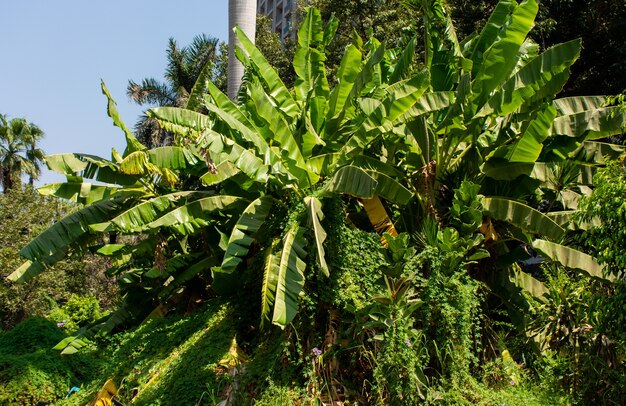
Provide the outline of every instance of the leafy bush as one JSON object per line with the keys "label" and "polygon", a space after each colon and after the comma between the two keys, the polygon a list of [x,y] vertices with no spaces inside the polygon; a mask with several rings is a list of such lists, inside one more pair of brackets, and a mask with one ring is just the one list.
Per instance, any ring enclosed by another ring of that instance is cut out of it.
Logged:
{"label": "leafy bush", "polygon": [[56,351],[52,350],[53,346],[66,336],[54,323],[44,319],[34,317],[19,324],[11,331],[0,333],[0,404],[13,405],[11,404],[33,405],[39,402],[51,402],[64,397],[72,386],[80,386],[84,382],[92,378],[99,369],[89,354],[82,354],[71,357],[63,357]]}
{"label": "leafy bush", "polygon": [[0,269],[0,324],[7,329],[31,316],[45,317],[53,310],[67,301],[73,293],[82,296],[93,295],[106,310],[115,305],[117,292],[115,280],[104,275],[106,261],[87,255],[81,260],[66,259],[51,267],[36,281],[18,284],[9,282],[4,278],[25,262],[18,253],[26,243],[60,218],[75,208],[60,199],[41,196],[32,188],[14,188],[0,195]]}
{"label": "leafy bush", "polygon": [[77,331],[79,327],[99,319],[103,315],[100,309],[100,305],[97,298],[92,295],[82,297],[75,294],[72,294],[67,302],[62,307],[54,309],[46,318],[57,323],[66,331],[70,333]]}

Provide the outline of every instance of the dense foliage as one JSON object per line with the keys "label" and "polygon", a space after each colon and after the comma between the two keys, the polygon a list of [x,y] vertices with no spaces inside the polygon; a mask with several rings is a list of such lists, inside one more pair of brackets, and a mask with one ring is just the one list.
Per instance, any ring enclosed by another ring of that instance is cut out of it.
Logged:
{"label": "dense foliage", "polygon": [[[97,299],[95,303],[102,304],[103,309],[110,309],[115,306],[117,289],[115,281],[104,275],[105,260],[88,255],[83,260],[69,259],[57,263],[36,280],[23,284],[12,284],[4,278],[11,273],[23,262],[18,253],[21,248],[30,240],[59,219],[73,211],[74,207],[57,199],[44,197],[31,188],[14,188],[0,195],[0,273],[0,322],[3,329],[9,329],[26,318],[35,316],[46,317],[67,303],[74,295],[78,295],[78,299],[90,297]],[[60,322],[77,316],[71,314],[56,321]]]}
{"label": "dense foliage", "polygon": [[[623,130],[625,113],[602,96],[557,99],[582,48],[577,39],[541,51],[528,37],[538,11],[537,1],[499,1],[483,29],[460,42],[443,2],[427,0],[412,3],[424,18],[424,62],[416,65],[418,37],[408,37],[386,48],[371,31],[346,46],[335,71],[327,72],[326,58],[340,23],[332,18],[324,24],[320,11],[311,7],[302,20],[293,62],[294,82],[290,88],[249,39],[237,29],[242,48],[236,54],[248,70],[237,101],[230,101],[211,81],[193,87],[185,107],[158,107],[147,114],[175,137],[175,145],[148,149],[123,123],[106,86],[107,112],[126,137],[126,150],[107,159],[83,154],[63,154],[47,157],[48,167],[67,176],[67,182],[46,186],[40,192],[78,202],[83,206],[48,228],[20,250],[26,260],[8,279],[27,283],[66,256],[90,250],[110,259],[109,274],[119,278],[123,301],[115,312],[62,341],[56,348],[69,355],[117,330],[139,324],[137,331],[114,336],[110,352],[120,358],[81,396],[92,396],[108,378],[121,385],[118,395],[126,400],[151,403],[198,402],[206,394],[227,403],[272,402],[356,402],[369,404],[584,403],[597,398],[619,404],[624,357],[622,333],[609,309],[623,296],[621,274],[616,280],[575,236],[591,228],[595,213],[579,214],[596,182],[603,195],[602,165],[624,149],[600,141]],[[211,302],[205,310],[190,317],[159,319],[168,312],[189,313],[203,300]],[[590,382],[581,379],[593,373],[605,378]],[[546,384],[539,390],[531,390],[537,378]]]}

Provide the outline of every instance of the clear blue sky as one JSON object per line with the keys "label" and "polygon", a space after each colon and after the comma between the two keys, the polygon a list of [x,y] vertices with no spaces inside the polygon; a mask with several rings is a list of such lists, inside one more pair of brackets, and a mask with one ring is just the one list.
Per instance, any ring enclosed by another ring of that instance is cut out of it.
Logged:
{"label": "clear blue sky", "polygon": [[[116,0],[100,1],[78,0],[23,0],[2,2],[0,29],[0,113],[7,114],[10,118],[23,117],[41,127],[46,134],[42,146],[46,153],[83,152],[110,158],[111,147],[123,151],[123,132],[113,125],[106,113],[106,99],[100,92],[100,79],[104,80],[117,103],[119,111],[127,125],[132,128],[142,109],[130,102],[126,95],[126,88],[129,78],[138,81],[149,76],[162,81],[166,63],[167,38],[174,37],[181,46],[189,44],[195,35],[202,33],[227,41],[227,0],[214,0],[174,2],[159,0]],[[56,175],[45,168],[38,185],[64,180],[61,175]]]}

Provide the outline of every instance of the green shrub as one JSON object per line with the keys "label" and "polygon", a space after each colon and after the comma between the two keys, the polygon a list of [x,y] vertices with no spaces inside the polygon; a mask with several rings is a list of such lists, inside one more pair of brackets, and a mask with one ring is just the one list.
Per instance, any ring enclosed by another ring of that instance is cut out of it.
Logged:
{"label": "green shrub", "polygon": [[80,386],[99,370],[90,355],[84,353],[69,357],[61,356],[58,351],[52,350],[53,346],[66,336],[53,322],[40,318],[31,318],[19,324],[11,331],[0,333],[0,404],[7,405],[33,405],[39,402],[51,402],[64,397],[72,386]]}
{"label": "green shrub", "polygon": [[65,331],[72,333],[78,330],[80,326],[87,324],[96,320],[103,316],[100,310],[100,305],[96,297],[92,295],[80,296],[72,294],[67,302],[62,307],[53,309],[47,317],[50,320],[60,324]]}

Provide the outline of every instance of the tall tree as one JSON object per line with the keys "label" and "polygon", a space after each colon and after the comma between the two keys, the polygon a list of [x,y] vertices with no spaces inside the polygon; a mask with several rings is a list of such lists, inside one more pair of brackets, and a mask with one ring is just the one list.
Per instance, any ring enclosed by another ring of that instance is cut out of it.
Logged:
{"label": "tall tree", "polygon": [[236,97],[242,82],[244,67],[237,59],[234,51],[240,44],[232,29],[238,25],[248,37],[254,39],[255,37],[257,0],[229,0],[229,30],[228,75],[228,97],[232,100]]}
{"label": "tall tree", "polygon": [[20,182],[21,175],[25,174],[29,176],[29,183],[32,185],[39,175],[44,153],[41,149],[37,147],[38,142],[43,138],[44,133],[39,127],[22,118],[16,118],[9,120],[5,115],[0,115],[0,172],[2,179],[3,188],[5,192],[13,187],[16,181]]}
{"label": "tall tree", "polygon": [[[195,84],[202,74],[219,86],[223,88],[225,65],[223,58],[223,44],[218,39],[201,34],[195,37],[190,45],[181,48],[173,38],[169,39],[167,54],[167,67],[164,77],[166,82],[161,82],[153,78],[144,78],[140,84],[130,80],[127,89],[127,95],[136,103],[143,106],[156,106],[185,107],[193,90]],[[143,113],[135,127],[136,135],[140,142],[149,147],[168,145],[174,142],[171,134],[159,126],[156,121],[149,118]]]}

